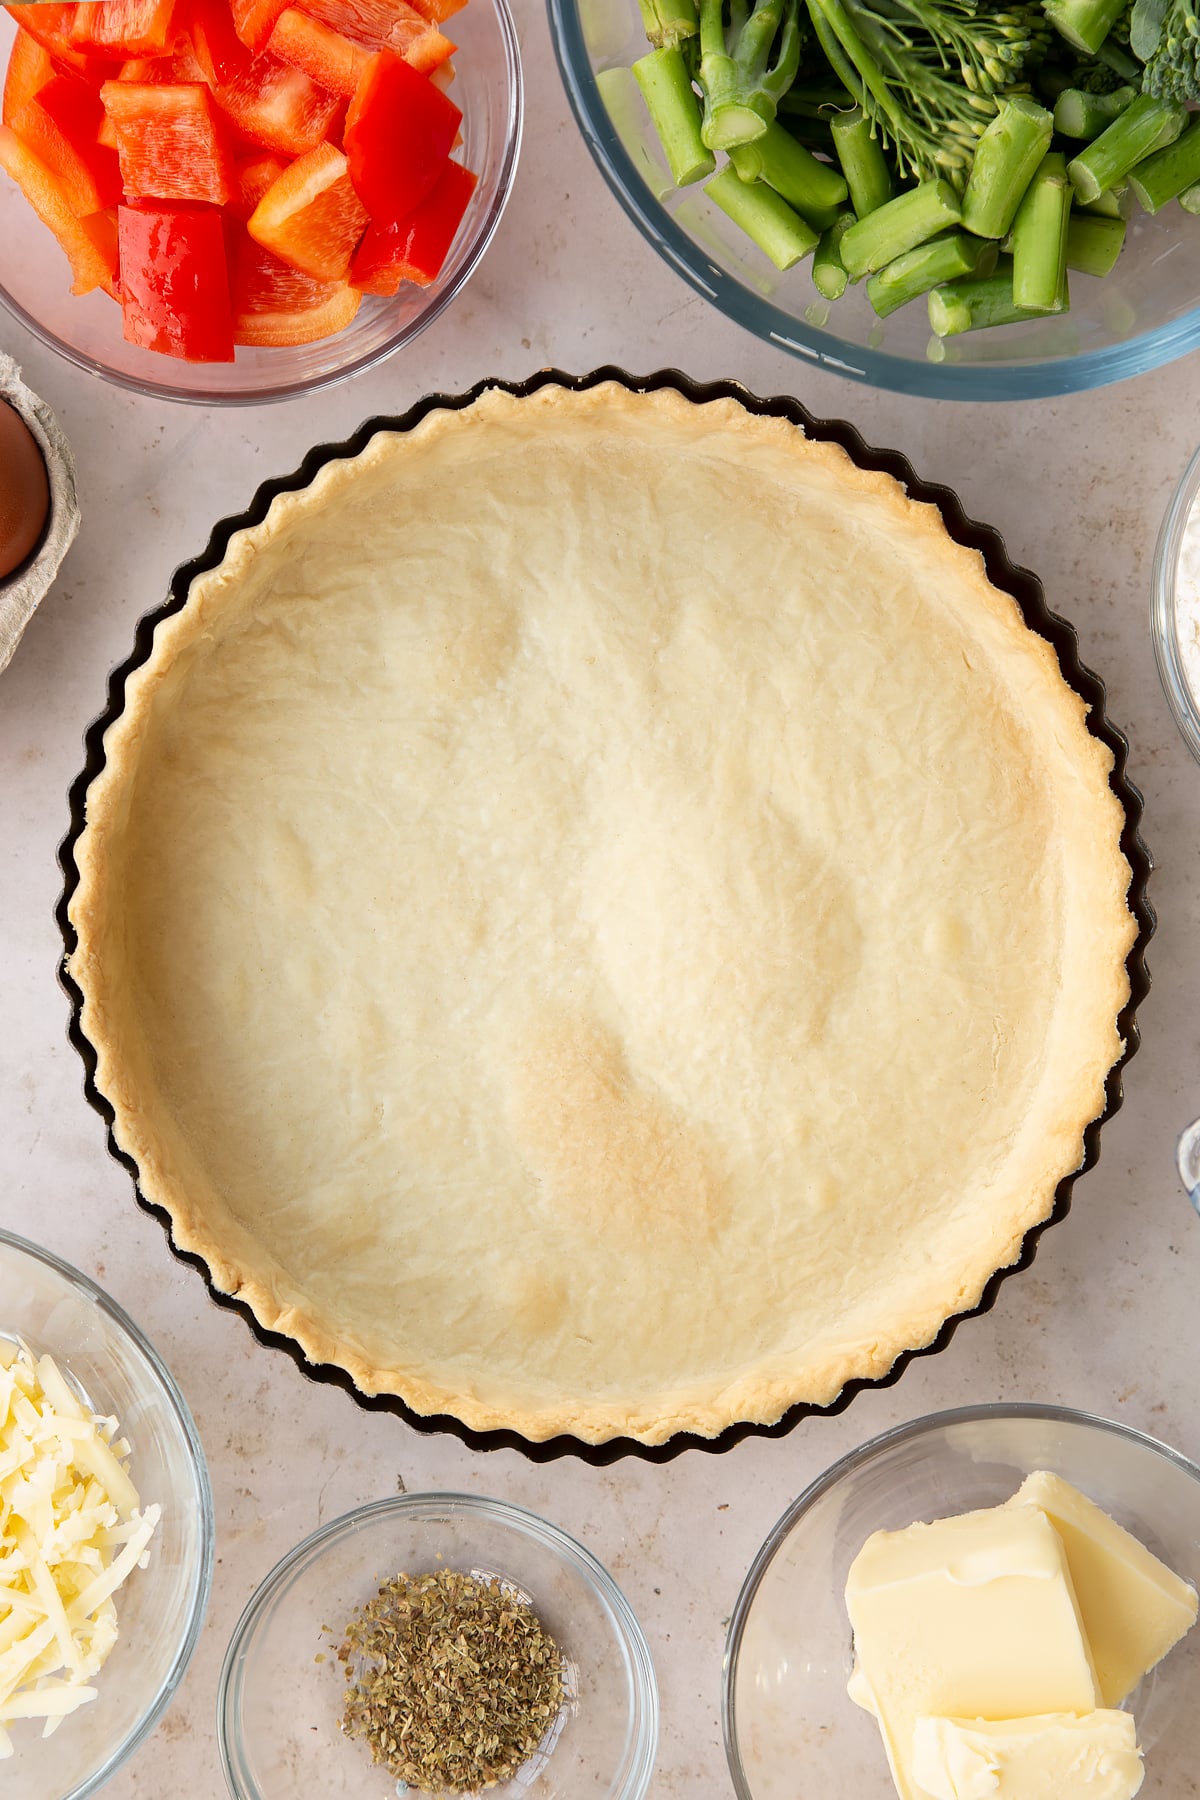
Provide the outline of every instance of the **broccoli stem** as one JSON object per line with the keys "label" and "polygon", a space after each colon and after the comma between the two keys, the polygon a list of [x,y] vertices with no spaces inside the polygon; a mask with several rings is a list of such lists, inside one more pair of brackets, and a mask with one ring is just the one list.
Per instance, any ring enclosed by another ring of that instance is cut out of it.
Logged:
{"label": "broccoli stem", "polygon": [[1068,268],[1097,277],[1108,276],[1118,259],[1126,236],[1126,225],[1123,219],[1078,212],[1072,212],[1068,227],[1066,257]]}
{"label": "broccoli stem", "polygon": [[996,117],[981,136],[962,202],[962,222],[968,231],[982,237],[1001,238],[1009,231],[1021,200],[1050,145],[1053,129],[1052,115],[1027,97],[1017,96],[1003,100]]}
{"label": "broccoli stem", "polygon": [[680,43],[698,34],[699,22],[696,0],[638,0],[647,38],[656,47],[678,48]]}
{"label": "broccoli stem", "polygon": [[750,143],[735,147],[730,154],[738,174],[744,181],[763,180],[780,195],[818,231],[826,230],[836,217],[839,205],[847,198],[847,183],[834,167],[817,159],[776,122],[772,122],[761,136]]}
{"label": "broccoli stem", "polygon": [[[1045,315],[1020,307],[1013,299],[1012,265],[1004,263],[991,275],[966,279],[932,290],[927,301],[930,325],[939,338],[968,331],[1038,318]],[[1054,310],[1065,311],[1065,303]]]}
{"label": "broccoli stem", "polygon": [[1126,220],[1131,216],[1133,209],[1133,197],[1127,184],[1123,183],[1107,190],[1091,202],[1085,203],[1081,210],[1089,214],[1095,214],[1111,218]]}
{"label": "broccoli stem", "polygon": [[684,186],[711,174],[715,167],[715,158],[703,143],[700,133],[701,117],[700,106],[691,83],[683,57],[677,48],[664,47],[650,52],[633,63],[633,71],[677,185]]}
{"label": "broccoli stem", "polygon": [[1076,194],[1082,202],[1091,201],[1123,179],[1133,167],[1154,152],[1175,142],[1189,118],[1186,108],[1141,93],[1107,129],[1068,164],[1068,173]]}
{"label": "broccoli stem", "polygon": [[1183,191],[1178,197],[1181,208],[1192,216],[1200,215],[1200,183],[1197,184]]}
{"label": "broccoli stem", "polygon": [[1166,204],[1200,181],[1200,119],[1194,120],[1175,142],[1144,159],[1130,171],[1129,185],[1144,211],[1155,214]]}
{"label": "broccoli stem", "polygon": [[1072,197],[1064,154],[1050,151],[1043,159],[1018,208],[1013,225],[1013,303],[1030,312],[1045,313],[1057,310],[1065,279],[1067,235]]}
{"label": "broccoli stem", "polygon": [[850,227],[842,238],[842,257],[848,272],[853,278],[871,273],[947,228],[961,222],[958,196],[949,184],[941,180],[930,180],[897,196]]}
{"label": "broccoli stem", "polygon": [[1109,94],[1093,94],[1077,89],[1066,89],[1057,97],[1053,117],[1054,128],[1063,136],[1090,141],[1099,136],[1137,98],[1137,90],[1131,86],[1124,86]]}
{"label": "broccoli stem", "polygon": [[1089,55],[1095,55],[1124,11],[1128,0],[1044,0],[1044,11],[1047,19],[1070,44]]}
{"label": "broccoli stem", "polygon": [[[779,99],[796,77],[801,51],[797,0],[753,0],[752,8],[740,0],[732,8],[727,42],[723,0],[699,0],[700,65],[699,80],[705,96],[702,137],[709,150],[727,150],[760,137],[775,117]],[[778,39],[774,64],[769,60]]]}
{"label": "broccoli stem", "polygon": [[824,299],[837,300],[843,295],[849,282],[849,277],[841,256],[841,241],[847,231],[856,221],[855,214],[850,210],[839,214],[830,227],[824,231],[814,253],[812,275],[814,286]]}
{"label": "broccoli stem", "polygon": [[706,183],[705,191],[715,202],[758,246],[780,270],[786,270],[814,251],[819,240],[818,235],[770,186],[760,181],[744,181],[732,165],[727,165]]}
{"label": "broccoli stem", "polygon": [[995,267],[997,252],[996,243],[962,232],[951,232],[905,253],[872,275],[866,283],[866,294],[876,314],[882,318],[934,288],[969,274],[990,272]]}
{"label": "broccoli stem", "polygon": [[857,106],[834,116],[831,122],[835,150],[849,189],[851,205],[860,220],[888,202],[894,195],[892,172],[879,140],[863,110]]}

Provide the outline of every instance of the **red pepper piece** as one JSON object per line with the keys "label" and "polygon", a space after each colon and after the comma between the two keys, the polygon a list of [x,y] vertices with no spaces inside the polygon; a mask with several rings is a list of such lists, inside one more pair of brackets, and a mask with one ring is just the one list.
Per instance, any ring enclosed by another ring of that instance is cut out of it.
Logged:
{"label": "red pepper piece", "polygon": [[234,166],[237,190],[227,209],[234,217],[244,222],[253,212],[264,195],[290,165],[288,159],[274,152],[262,152],[245,158]]}
{"label": "red pepper piece", "polygon": [[74,4],[48,4],[34,0],[27,4],[9,5],[5,8],[21,29],[43,46],[58,65],[83,73],[89,71],[96,60],[73,42],[71,34],[76,8]]}
{"label": "red pepper piece", "polygon": [[417,8],[433,24],[441,24],[460,10],[467,4],[467,0],[413,0]]}
{"label": "red pepper piece", "polygon": [[367,294],[394,296],[404,280],[428,287],[439,275],[478,181],[477,175],[457,162],[448,161],[435,188],[407,220],[370,224],[355,255],[350,272],[351,283]]}
{"label": "red pepper piece", "polygon": [[290,266],[243,232],[233,251],[231,283],[235,341],[241,345],[274,347],[312,342],[343,329],[353,319],[362,298],[357,289],[344,282],[334,282],[317,279]]}
{"label": "red pepper piece", "polygon": [[124,61],[114,79],[122,82],[159,85],[174,85],[207,81],[207,77],[188,43],[182,42],[171,55],[151,58],[135,58]]}
{"label": "red pepper piece", "polygon": [[255,51],[264,49],[277,19],[289,0],[231,0],[232,19],[237,36],[244,45]]}
{"label": "red pepper piece", "polygon": [[16,115],[26,103],[54,77],[55,69],[51,58],[45,47],[24,30],[18,29],[10,54],[0,106],[0,122],[12,127]]}
{"label": "red pepper piece", "polygon": [[369,50],[294,7],[287,7],[280,15],[268,40],[267,49],[281,60],[302,70],[320,86],[349,98],[353,95],[370,59]]}
{"label": "red pepper piece", "polygon": [[373,57],[350,103],[343,138],[353,184],[372,217],[380,223],[407,218],[432,190],[441,175],[461,121],[461,111],[431,81],[391,50],[381,50]]}
{"label": "red pepper piece", "polygon": [[213,98],[242,135],[263,147],[292,155],[302,154],[314,148],[331,133],[344,102],[341,97],[318,86],[305,73],[268,54],[253,55],[244,50],[244,61],[233,79],[213,88]]}
{"label": "red pepper piece", "polygon": [[70,262],[73,276],[72,293],[85,294],[98,286],[115,295],[118,269],[117,234],[111,213],[98,212],[82,219],[75,214],[64,188],[52,171],[27,147],[10,127],[0,125],[0,167],[4,168],[25,194],[26,199],[59,241]]}
{"label": "red pepper piece", "polygon": [[200,83],[161,85],[121,81],[104,83],[100,100],[117,133],[121,173],[126,196],[198,201],[222,206],[238,191],[226,122],[218,112],[208,88]]}
{"label": "red pepper piece", "polygon": [[122,59],[162,55],[170,50],[177,34],[175,19],[176,0],[78,0],[71,28],[72,41]]}
{"label": "red pepper piece", "polygon": [[128,341],[159,352],[196,362],[228,362],[234,359],[233,326],[224,236],[219,212],[143,202],[136,206],[120,206],[118,216],[124,334]]}
{"label": "red pepper piece", "polygon": [[93,86],[76,76],[59,74],[55,76],[21,107],[11,123],[24,142],[58,177],[74,211],[82,217],[116,205],[122,197],[121,171],[114,151],[99,144],[97,135],[104,114]]}
{"label": "red pepper piece", "polygon": [[185,26],[204,79],[213,87],[233,81],[246,62],[245,47],[237,36],[227,0],[188,0],[185,16]]}
{"label": "red pepper piece", "polygon": [[293,162],[266,192],[248,221],[247,230],[252,238],[305,273],[330,281],[345,281],[354,251],[368,224],[368,216],[350,182],[345,154],[326,142]]}
{"label": "red pepper piece", "polygon": [[455,46],[425,16],[406,0],[304,0],[302,11],[341,36],[370,51],[390,49],[427,74],[452,56]]}

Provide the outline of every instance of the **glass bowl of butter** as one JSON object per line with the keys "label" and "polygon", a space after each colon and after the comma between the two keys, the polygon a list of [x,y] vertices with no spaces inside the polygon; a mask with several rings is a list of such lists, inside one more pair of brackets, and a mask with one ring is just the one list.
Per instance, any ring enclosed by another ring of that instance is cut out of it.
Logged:
{"label": "glass bowl of butter", "polygon": [[0,1785],[7,1800],[84,1800],[102,1788],[151,1732],[179,1687],[200,1635],[213,1572],[214,1521],[210,1486],[199,1437],[183,1396],[158,1354],[120,1307],[80,1272],[14,1234],[0,1231],[0,1589]]}
{"label": "glass bowl of butter", "polygon": [[1170,1448],[1122,1425],[1062,1408],[1030,1404],[965,1408],[920,1419],[877,1438],[836,1464],[793,1503],[758,1551],[730,1620],[724,1668],[723,1728],[734,1789],[740,1800],[788,1800],[816,1792],[869,1800],[1128,1800],[1190,1793],[1195,1773],[1195,1720],[1200,1712],[1200,1628],[1195,1628],[1200,1567],[1200,1470]]}

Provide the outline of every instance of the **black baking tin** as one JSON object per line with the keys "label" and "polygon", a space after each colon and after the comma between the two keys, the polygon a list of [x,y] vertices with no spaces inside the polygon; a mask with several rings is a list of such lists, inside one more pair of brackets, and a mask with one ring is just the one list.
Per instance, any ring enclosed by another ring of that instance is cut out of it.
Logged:
{"label": "black baking tin", "polygon": [[1088,729],[1114,754],[1111,785],[1125,812],[1121,846],[1133,873],[1127,900],[1139,931],[1127,961],[1131,997],[1117,1020],[1125,1051],[1107,1077],[1105,1113],[1085,1129],[1082,1167],[1059,1182],[1050,1217],[1027,1232],[1018,1261],[991,1277],[976,1308],[950,1318],[929,1346],[903,1353],[882,1378],[850,1380],[828,1407],[797,1404],[772,1425],[737,1422],[712,1439],[682,1432],[658,1447],[619,1437],[593,1447],[565,1434],[537,1444],[510,1430],[475,1432],[450,1415],[418,1415],[396,1396],[362,1394],[345,1371],[331,1365],[311,1365],[291,1338],[262,1329],[245,1302],[216,1289],[205,1261],[173,1244],[169,1214],[140,1193],[137,1166],[113,1139],[113,1109],[95,1086],[96,1053],[80,1027],[82,994],[62,961],[59,976],[71,1002],[69,1037],[84,1061],[86,1098],[106,1123],[109,1152],[131,1173],[138,1203],[162,1223],[175,1256],[201,1273],[213,1302],[240,1315],[260,1344],[287,1352],[305,1377],[340,1386],[365,1410],[391,1412],[420,1432],[449,1431],[473,1450],[515,1449],[537,1463],[569,1455],[594,1465],[607,1465],[628,1454],[650,1462],[668,1462],[688,1448],[721,1453],[748,1436],[780,1438],[808,1416],[840,1414],[863,1388],[886,1388],[898,1379],[913,1358],[943,1351],[962,1320],[991,1310],[1003,1281],[1032,1264],[1042,1232],[1068,1215],[1075,1180],[1098,1159],[1100,1126],[1122,1105],[1122,1069],[1139,1045],[1135,1011],[1150,989],[1144,954],[1156,922],[1146,894],[1152,861],[1139,832],[1143,797],[1126,776],[1128,741],[1105,717],[1105,685],[1080,662],[1074,627],[1048,609],[1039,579],[1011,562],[999,532],[968,518],[952,489],[920,481],[903,455],[867,445],[856,429],[842,420],[817,420],[793,397],[757,398],[734,381],[696,382],[671,369],[638,378],[609,365],[578,377],[548,368],[523,381],[483,380],[462,395],[429,394],[400,417],[372,417],[345,443],[315,446],[294,473],[262,483],[245,513],[217,523],[202,554],[176,570],[166,601],[139,620],[132,654],[110,675],[106,707],[85,733],[85,765],[69,791],[70,827],[58,853],[65,885],[55,913],[68,958],[76,945],[67,910],[79,880],[74,848],[84,827],[87,787],[104,765],[103,732],[122,712],[128,676],[149,658],[157,624],[183,608],[193,579],[221,563],[233,533],[262,522],[275,495],[306,487],[327,462],[358,455],[378,430],[408,431],[434,410],[463,410],[492,387],[522,398],[551,383],[578,392],[611,380],[636,393],[672,389],[694,402],[731,398],[756,415],[786,418],[815,439],[836,442],[863,469],[888,473],[902,483],[912,498],[937,505],[950,536],[982,554],[991,583],[1014,597],[1028,626],[1053,645],[1063,677],[1088,705]]}

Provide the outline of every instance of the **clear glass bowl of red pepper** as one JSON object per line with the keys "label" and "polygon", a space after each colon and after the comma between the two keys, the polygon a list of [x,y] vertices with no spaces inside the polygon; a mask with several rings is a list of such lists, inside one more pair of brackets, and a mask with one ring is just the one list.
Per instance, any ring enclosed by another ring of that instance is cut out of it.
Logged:
{"label": "clear glass bowl of red pepper", "polygon": [[346,379],[402,347],[442,312],[468,279],[495,231],[513,181],[522,130],[520,53],[506,0],[181,0],[86,0],[80,5],[33,4],[0,9],[0,65],[5,71],[0,147],[0,300],[37,336],[80,367],[143,393],[210,404],[272,401]]}

